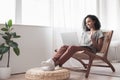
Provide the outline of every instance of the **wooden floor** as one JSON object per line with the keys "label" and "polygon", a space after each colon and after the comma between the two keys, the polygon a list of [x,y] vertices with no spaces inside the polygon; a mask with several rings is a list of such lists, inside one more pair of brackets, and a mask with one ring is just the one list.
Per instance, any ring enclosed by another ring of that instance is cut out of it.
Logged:
{"label": "wooden floor", "polygon": [[[115,65],[116,72],[113,72],[109,69],[103,68],[95,68],[93,67],[90,74],[88,78],[85,78],[85,73],[84,72],[80,72],[78,67],[77,69],[76,67],[76,71],[71,71],[70,79],[68,80],[120,80],[120,67],[119,69],[120,63],[113,63],[114,67]],[[24,75],[26,74],[20,74],[18,75],[13,75],[8,79],[6,80],[26,80]]]}

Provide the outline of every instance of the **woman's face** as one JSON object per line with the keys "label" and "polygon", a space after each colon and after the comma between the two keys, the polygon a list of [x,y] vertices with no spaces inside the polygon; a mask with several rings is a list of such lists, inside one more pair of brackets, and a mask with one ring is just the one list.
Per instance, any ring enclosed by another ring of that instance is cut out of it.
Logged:
{"label": "woman's face", "polygon": [[86,26],[90,29],[96,27],[94,26],[95,20],[94,22],[91,18],[87,17],[89,18],[86,18]]}

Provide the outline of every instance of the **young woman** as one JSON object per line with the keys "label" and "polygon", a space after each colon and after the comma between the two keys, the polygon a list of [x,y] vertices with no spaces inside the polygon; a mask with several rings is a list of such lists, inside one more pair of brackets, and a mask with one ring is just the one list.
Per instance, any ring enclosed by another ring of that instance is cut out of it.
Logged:
{"label": "young woman", "polygon": [[[81,46],[73,46],[63,45],[56,53],[52,58],[46,61],[44,61],[40,64],[44,67],[46,67],[44,66],[50,67],[45,70],[49,70],[54,70],[55,66],[60,65],[58,66],[62,66],[66,61],[72,57],[72,55],[78,51],[82,51],[85,50],[90,51],[94,53],[95,53],[101,50],[103,43],[103,34],[101,30],[100,29],[101,25],[99,20],[98,19],[95,15],[88,15],[84,18],[83,23],[83,28],[84,32],[82,33],[81,40]],[[45,69],[43,69],[44,71]]]}

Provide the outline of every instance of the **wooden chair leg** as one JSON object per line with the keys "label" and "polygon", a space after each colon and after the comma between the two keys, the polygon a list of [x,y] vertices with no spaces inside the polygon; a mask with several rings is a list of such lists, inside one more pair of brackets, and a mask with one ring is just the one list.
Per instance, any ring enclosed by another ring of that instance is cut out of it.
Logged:
{"label": "wooden chair leg", "polygon": [[90,71],[92,64],[94,58],[92,57],[90,57],[87,69],[85,77],[88,78]]}
{"label": "wooden chair leg", "polygon": [[110,68],[111,68],[114,73],[115,71],[115,69],[111,63],[106,59],[101,59],[106,63],[107,63]]}
{"label": "wooden chair leg", "polygon": [[81,60],[78,61],[81,62],[81,63],[86,70],[87,66],[82,60]]}

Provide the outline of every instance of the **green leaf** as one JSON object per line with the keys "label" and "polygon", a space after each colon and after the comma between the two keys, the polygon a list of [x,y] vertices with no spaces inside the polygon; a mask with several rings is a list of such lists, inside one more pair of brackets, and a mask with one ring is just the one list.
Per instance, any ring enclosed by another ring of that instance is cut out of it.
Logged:
{"label": "green leaf", "polygon": [[6,32],[4,33],[8,36],[10,36],[12,35],[8,32]]}
{"label": "green leaf", "polygon": [[5,27],[8,28],[9,28],[7,23],[5,23]]}
{"label": "green leaf", "polygon": [[8,45],[14,48],[17,48],[18,46],[18,44],[17,43],[13,41],[9,41]]}
{"label": "green leaf", "polygon": [[20,38],[21,36],[20,35],[16,35],[16,36],[13,37],[15,38]]}
{"label": "green leaf", "polygon": [[20,51],[18,47],[12,49],[14,50],[14,51],[17,56],[21,55],[20,54]]}
{"label": "green leaf", "polygon": [[17,35],[16,32],[14,32],[10,34],[14,37],[12,38],[20,38],[20,35]]}
{"label": "green leaf", "polygon": [[5,32],[6,36],[8,37],[9,41],[11,40],[12,36],[9,32]]}
{"label": "green leaf", "polygon": [[7,36],[3,36],[1,37],[7,41],[9,41],[10,38]]}
{"label": "green leaf", "polygon": [[8,22],[9,29],[11,26],[12,28],[12,22],[11,18]]}
{"label": "green leaf", "polygon": [[8,28],[1,28],[2,31],[8,31]]}
{"label": "green leaf", "polygon": [[9,48],[10,47],[8,47],[3,44],[1,45],[0,46],[0,53],[1,55],[6,53],[7,51],[8,53]]}

